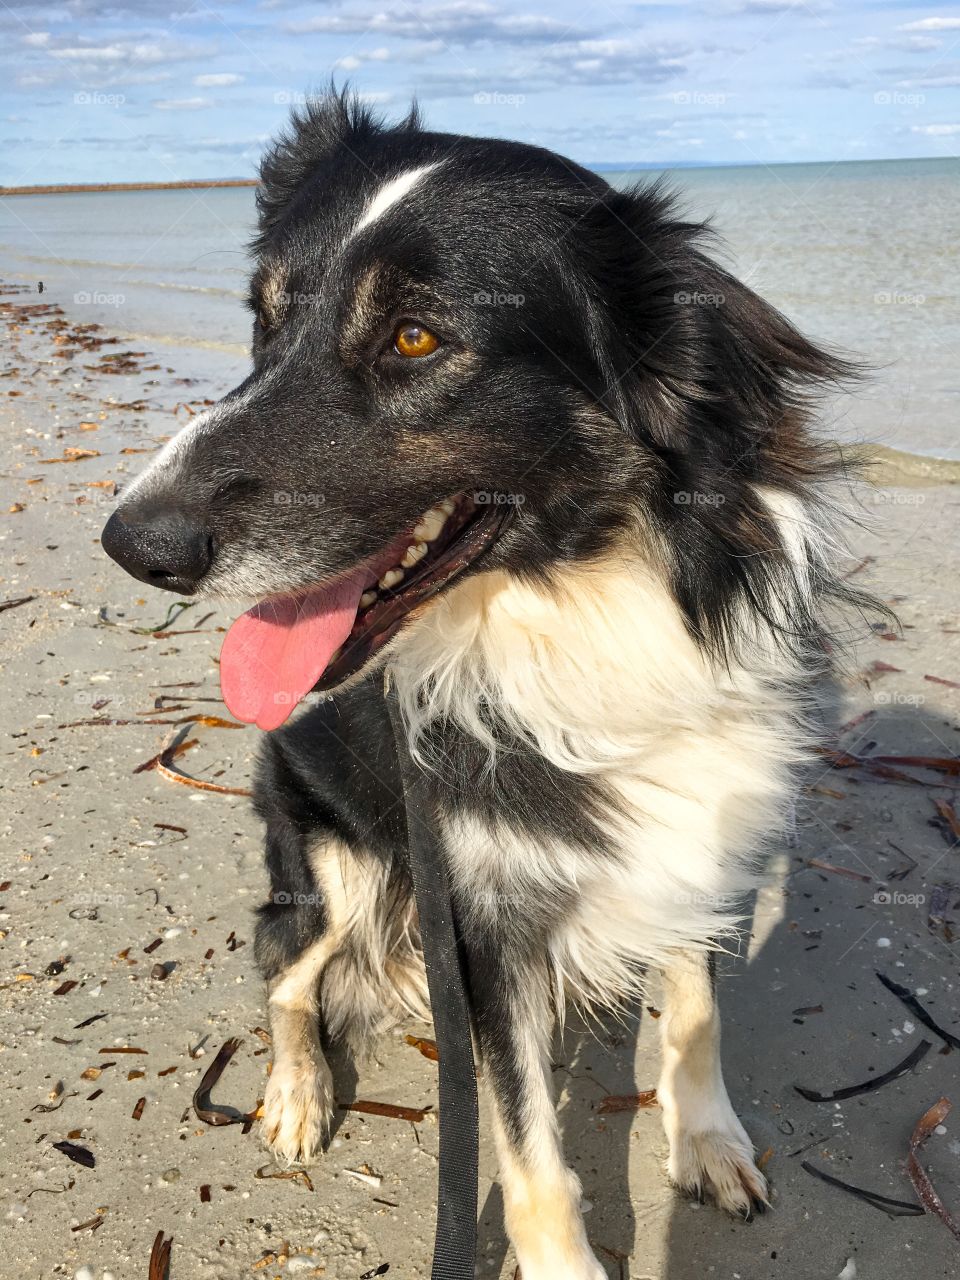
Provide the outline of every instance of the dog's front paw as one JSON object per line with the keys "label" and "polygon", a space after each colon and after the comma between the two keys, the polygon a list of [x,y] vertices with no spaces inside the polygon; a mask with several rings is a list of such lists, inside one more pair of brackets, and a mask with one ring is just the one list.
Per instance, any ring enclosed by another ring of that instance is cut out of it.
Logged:
{"label": "dog's front paw", "polygon": [[335,1102],[331,1072],[326,1062],[321,1060],[300,1060],[275,1064],[265,1092],[261,1130],[264,1139],[278,1160],[284,1163],[310,1163],[320,1155],[329,1135]]}
{"label": "dog's front paw", "polygon": [[572,1251],[562,1247],[556,1249],[549,1247],[528,1253],[518,1249],[516,1253],[519,1273],[522,1280],[569,1280],[608,1280],[608,1273],[585,1243]]}
{"label": "dog's front paw", "polygon": [[571,1169],[559,1169],[554,1178],[532,1176],[508,1162],[504,1170],[504,1185],[506,1224],[523,1280],[607,1280],[607,1273],[592,1251],[586,1235],[582,1216],[580,1183]]}
{"label": "dog's front paw", "polygon": [[670,1136],[670,1153],[667,1164],[668,1176],[681,1190],[702,1197],[705,1192],[710,1193],[720,1208],[748,1218],[754,1210],[762,1212],[769,1204],[766,1178],[756,1166],[752,1143],[736,1116],[731,1116],[731,1121],[720,1128],[699,1132],[680,1129]]}

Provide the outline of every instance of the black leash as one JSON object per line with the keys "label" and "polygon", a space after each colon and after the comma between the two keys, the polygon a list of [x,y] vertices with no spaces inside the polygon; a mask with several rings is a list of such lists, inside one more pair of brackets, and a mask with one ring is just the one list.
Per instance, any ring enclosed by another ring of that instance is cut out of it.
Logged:
{"label": "black leash", "polygon": [[419,916],[419,925],[439,1056],[440,1137],[436,1235],[431,1280],[473,1280],[475,1273],[479,1134],[476,1072],[472,1044],[468,977],[454,913],[446,870],[436,831],[436,820],[424,774],[411,757],[397,693],[388,673],[383,686],[398,754],[406,811],[410,868]]}

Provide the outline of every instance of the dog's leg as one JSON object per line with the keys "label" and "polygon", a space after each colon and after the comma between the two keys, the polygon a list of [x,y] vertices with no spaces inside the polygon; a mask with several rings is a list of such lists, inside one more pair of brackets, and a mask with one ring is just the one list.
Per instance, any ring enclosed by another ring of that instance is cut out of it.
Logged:
{"label": "dog's leg", "polygon": [[262,1134],[278,1158],[286,1163],[308,1163],[320,1154],[328,1136],[335,1101],[331,1071],[321,1047],[318,1031],[319,1011],[319,984],[324,969],[335,953],[339,939],[327,931],[310,944],[269,985],[269,1016],[273,1042],[273,1067],[264,1096]]}
{"label": "dog's leg", "polygon": [[[254,952],[267,983],[269,1018],[273,1042],[273,1064],[264,1095],[261,1134],[278,1159],[286,1163],[310,1161],[320,1154],[328,1135],[335,1102],[331,1072],[321,1046],[319,1029],[319,994],[322,975],[342,944],[342,923],[336,919],[335,905],[313,871],[308,837],[284,810],[277,805],[267,813],[266,860],[271,880],[272,900],[259,909]],[[318,846],[332,853],[343,848],[332,836]]]}
{"label": "dog's leg", "polygon": [[274,901],[262,909],[257,931],[256,954],[267,979],[275,1062],[264,1096],[263,1136],[279,1158],[289,1162],[308,1162],[319,1154],[328,1135],[335,1101],[330,1070],[321,1046],[320,1033],[361,1053],[373,1038],[403,1015],[429,1018],[426,986],[406,880],[389,861],[355,851],[333,835],[319,840],[309,850],[294,825],[278,818],[268,830],[268,860],[273,852],[273,865],[283,867],[299,886],[299,892],[274,892]]}
{"label": "dog's leg", "polygon": [[524,1280],[605,1280],[606,1274],[589,1247],[581,1214],[579,1180],[564,1161],[551,1087],[549,1054],[553,1023],[553,1005],[545,967],[528,955],[511,959],[509,947],[501,938],[470,950],[471,985],[485,1080],[492,1098],[495,1138],[499,1159],[507,1228]]}
{"label": "dog's leg", "polygon": [[669,1176],[679,1188],[699,1195],[708,1189],[722,1208],[745,1215],[767,1203],[767,1183],[754,1163],[753,1146],[731,1104],[722,1075],[720,1051],[720,1019],[715,997],[713,956],[684,950],[663,971],[665,998],[660,1023],[663,1063],[657,1092],[670,1149],[667,1168]]}

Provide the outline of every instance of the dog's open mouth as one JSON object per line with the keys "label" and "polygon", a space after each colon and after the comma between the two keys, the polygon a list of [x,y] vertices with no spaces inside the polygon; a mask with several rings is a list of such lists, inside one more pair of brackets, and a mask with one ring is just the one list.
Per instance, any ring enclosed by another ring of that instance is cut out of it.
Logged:
{"label": "dog's open mouth", "polygon": [[413,610],[475,562],[498,537],[513,508],[505,506],[479,506],[464,493],[440,502],[379,555],[325,585],[262,602],[236,620],[224,640],[220,662],[221,689],[228,708],[238,719],[269,730],[279,727],[309,691],[332,689],[357,672],[395,635]]}

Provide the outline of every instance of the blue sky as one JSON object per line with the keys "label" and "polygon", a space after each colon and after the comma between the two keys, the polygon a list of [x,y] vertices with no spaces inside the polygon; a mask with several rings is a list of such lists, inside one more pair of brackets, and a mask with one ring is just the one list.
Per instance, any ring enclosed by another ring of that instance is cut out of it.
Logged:
{"label": "blue sky", "polygon": [[656,3],[582,0],[328,0],[313,4],[200,0],[69,0],[59,5],[5,0],[0,5],[0,184],[252,176],[262,146],[286,118],[291,104],[335,75],[390,113],[402,112],[415,93],[431,126],[450,131],[515,137],[551,147],[588,164],[759,163],[957,155],[960,150],[960,6],[878,0],[686,0]]}

